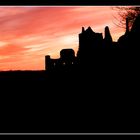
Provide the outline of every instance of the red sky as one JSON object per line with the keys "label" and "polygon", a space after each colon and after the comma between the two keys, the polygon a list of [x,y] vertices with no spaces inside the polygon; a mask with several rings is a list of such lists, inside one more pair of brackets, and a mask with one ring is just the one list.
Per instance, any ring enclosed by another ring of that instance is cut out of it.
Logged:
{"label": "red sky", "polygon": [[88,6],[79,7],[75,6],[71,7],[42,7],[36,7],[26,6],[19,7],[0,7],[0,70],[44,70],[44,57],[49,54],[53,58],[59,58],[59,51],[64,48],[73,48],[76,52],[78,48],[78,35],[81,31],[82,25],[86,28],[89,26],[96,32],[104,33],[104,29],[106,25],[108,25],[114,41],[115,41],[124,33],[124,29],[118,27],[113,23],[117,21],[113,16],[117,16],[117,12],[110,7]]}

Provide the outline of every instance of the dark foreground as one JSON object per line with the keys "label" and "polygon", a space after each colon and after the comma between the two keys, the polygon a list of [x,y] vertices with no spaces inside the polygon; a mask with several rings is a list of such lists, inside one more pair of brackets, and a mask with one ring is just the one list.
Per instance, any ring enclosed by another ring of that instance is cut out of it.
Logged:
{"label": "dark foreground", "polygon": [[134,71],[128,70],[128,66],[121,66],[121,70],[115,65],[111,65],[107,70],[102,71],[101,66],[99,68],[94,68],[89,70],[83,69],[79,71],[79,69],[75,70],[66,71],[62,73],[61,72],[50,74],[44,71],[26,72],[0,72],[0,82],[1,88],[0,95],[1,99],[0,103],[1,109],[0,118],[1,122],[0,127],[0,132],[140,132],[139,123],[139,106],[140,108],[139,99],[139,80],[138,71]]}

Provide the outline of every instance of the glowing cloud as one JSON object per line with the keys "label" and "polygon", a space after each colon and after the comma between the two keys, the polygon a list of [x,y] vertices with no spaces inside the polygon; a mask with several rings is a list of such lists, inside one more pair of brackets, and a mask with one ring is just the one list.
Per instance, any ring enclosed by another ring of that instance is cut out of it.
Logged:
{"label": "glowing cloud", "polygon": [[95,32],[100,32],[104,33],[104,28],[107,24],[110,28],[110,30],[114,40],[117,40],[119,36],[123,34],[124,30],[116,26],[113,22],[116,12],[110,7],[88,6],[80,7],[32,7],[0,7],[0,70],[19,70],[17,69],[24,70],[39,70],[44,69],[44,56],[49,54],[53,57],[59,57],[59,51],[64,48],[73,48],[76,52],[78,48],[78,35],[81,31],[82,26],[86,27],[91,26]]}

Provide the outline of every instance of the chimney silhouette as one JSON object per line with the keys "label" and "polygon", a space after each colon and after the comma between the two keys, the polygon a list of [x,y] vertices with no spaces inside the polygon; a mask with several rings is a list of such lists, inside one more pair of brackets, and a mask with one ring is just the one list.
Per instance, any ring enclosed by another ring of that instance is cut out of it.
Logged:
{"label": "chimney silhouette", "polygon": [[85,30],[84,27],[82,27],[82,34]]}

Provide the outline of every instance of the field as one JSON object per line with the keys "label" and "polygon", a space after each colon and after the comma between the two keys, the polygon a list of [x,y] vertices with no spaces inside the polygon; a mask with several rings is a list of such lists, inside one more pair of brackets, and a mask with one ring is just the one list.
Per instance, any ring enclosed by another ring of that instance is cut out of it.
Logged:
{"label": "field", "polygon": [[78,74],[71,72],[58,74],[49,76],[46,71],[10,71],[8,72],[0,72],[0,82],[1,110],[1,120],[0,131],[3,132],[117,132],[134,132],[139,131],[139,127],[134,127],[135,123],[138,123],[138,106],[139,108],[138,95],[140,95],[136,92],[139,86],[135,85],[135,81],[131,81],[130,77],[121,78],[120,81],[116,81],[112,78],[117,78],[119,80],[119,76],[114,77],[110,77],[97,74],[89,75],[92,73],[85,73],[83,72]]}

